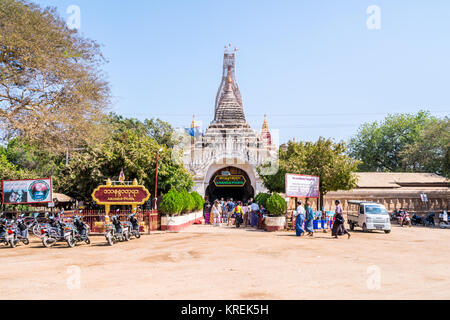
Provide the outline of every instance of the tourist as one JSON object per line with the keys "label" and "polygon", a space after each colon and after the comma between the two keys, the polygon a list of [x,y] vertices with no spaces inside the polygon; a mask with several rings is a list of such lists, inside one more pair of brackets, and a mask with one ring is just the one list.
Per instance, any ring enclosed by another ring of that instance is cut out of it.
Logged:
{"label": "tourist", "polygon": [[346,229],[344,225],[345,221],[343,215],[343,210],[339,200],[336,200],[335,203],[336,206],[334,218],[334,222],[332,230],[332,237],[337,238],[341,235],[347,234],[348,235],[348,239],[350,239],[350,234]]}
{"label": "tourist", "polygon": [[314,217],[314,213],[309,201],[306,201],[306,223],[305,228],[308,233],[309,236],[313,236],[314,234],[313,225]]}
{"label": "tourist", "polygon": [[251,225],[253,227],[257,227],[258,223],[259,216],[258,215],[259,209],[260,209],[257,203],[256,202],[252,202],[250,206],[251,213],[250,211]]}
{"label": "tourist", "polygon": [[303,223],[305,218],[305,214],[306,212],[303,206],[301,201],[298,201],[297,204],[297,208],[295,212],[293,214],[294,217],[296,217],[296,236],[301,236],[303,235],[305,231],[303,229]]}
{"label": "tourist", "polygon": [[208,201],[208,197],[205,197],[205,200],[203,208],[203,215],[205,222],[206,224],[207,222],[207,218],[205,217],[210,214],[211,206],[210,202]]}
{"label": "tourist", "polygon": [[216,226],[220,226],[220,215],[221,209],[220,204],[218,200],[216,200],[215,199],[214,204],[211,210],[211,214],[213,217],[213,224],[216,228]]}
{"label": "tourist", "polygon": [[248,223],[248,214],[249,210],[248,209],[248,205],[246,202],[242,207],[243,215],[243,219],[244,227],[247,227]]}
{"label": "tourist", "polygon": [[222,223],[226,222],[226,216],[227,212],[226,207],[226,201],[225,203],[224,198],[221,198],[220,202],[221,210],[221,221]]}
{"label": "tourist", "polygon": [[266,209],[262,206],[264,205],[260,205],[260,208],[258,214],[258,224],[257,228],[260,229],[264,229],[264,222],[266,213]]}
{"label": "tourist", "polygon": [[235,205],[232,198],[230,198],[226,205],[227,209],[227,226],[229,226],[231,221],[231,217],[234,211]]}
{"label": "tourist", "polygon": [[249,202],[251,201],[247,202],[247,226],[250,225],[251,225],[251,202]]}
{"label": "tourist", "polygon": [[238,229],[240,225],[243,221],[242,216],[243,218],[244,211],[243,213],[242,203],[243,202],[239,201],[234,209],[235,224]]}

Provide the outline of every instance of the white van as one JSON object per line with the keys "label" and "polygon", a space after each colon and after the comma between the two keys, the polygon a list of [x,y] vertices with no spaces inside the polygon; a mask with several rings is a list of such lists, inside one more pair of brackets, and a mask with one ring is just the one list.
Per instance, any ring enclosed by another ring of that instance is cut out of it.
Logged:
{"label": "white van", "polygon": [[372,230],[382,230],[386,233],[390,233],[391,229],[390,217],[384,205],[375,202],[359,201],[348,201],[349,206],[350,210],[347,214],[347,219],[351,230],[354,230],[355,226],[361,227],[365,233]]}

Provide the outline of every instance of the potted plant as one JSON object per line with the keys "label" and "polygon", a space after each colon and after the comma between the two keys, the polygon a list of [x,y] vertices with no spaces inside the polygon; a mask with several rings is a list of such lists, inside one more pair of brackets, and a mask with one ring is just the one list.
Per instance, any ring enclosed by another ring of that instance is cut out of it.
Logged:
{"label": "potted plant", "polygon": [[267,197],[266,204],[266,208],[268,212],[268,216],[266,216],[265,221],[265,231],[274,231],[281,230],[285,228],[286,221],[286,217],[285,215],[287,207],[287,204],[284,198],[277,193],[275,193],[268,198]]}

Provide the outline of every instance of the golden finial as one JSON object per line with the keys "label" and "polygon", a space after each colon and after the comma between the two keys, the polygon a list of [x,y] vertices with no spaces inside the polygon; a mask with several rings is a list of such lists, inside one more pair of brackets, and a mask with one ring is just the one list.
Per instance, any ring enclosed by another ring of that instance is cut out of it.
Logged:
{"label": "golden finial", "polygon": [[195,116],[194,114],[192,120],[191,124],[191,128],[194,128],[195,126]]}
{"label": "golden finial", "polygon": [[262,126],[262,130],[266,132],[269,131],[267,120],[267,117],[265,113],[264,117],[264,121]]}
{"label": "golden finial", "polygon": [[228,72],[227,83],[231,83],[230,84],[232,83],[232,79],[230,71]]}

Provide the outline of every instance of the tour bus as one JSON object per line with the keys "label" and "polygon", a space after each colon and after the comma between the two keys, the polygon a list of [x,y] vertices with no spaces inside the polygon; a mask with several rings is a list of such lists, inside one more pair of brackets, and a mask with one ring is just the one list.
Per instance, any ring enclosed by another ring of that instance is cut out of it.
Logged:
{"label": "tour bus", "polygon": [[375,202],[363,201],[359,201],[353,200],[348,202],[349,206],[349,210],[347,214],[347,218],[350,230],[354,230],[355,226],[362,228],[363,231],[366,232],[374,230],[382,230],[386,233],[390,233],[391,229],[390,217],[384,205]]}

